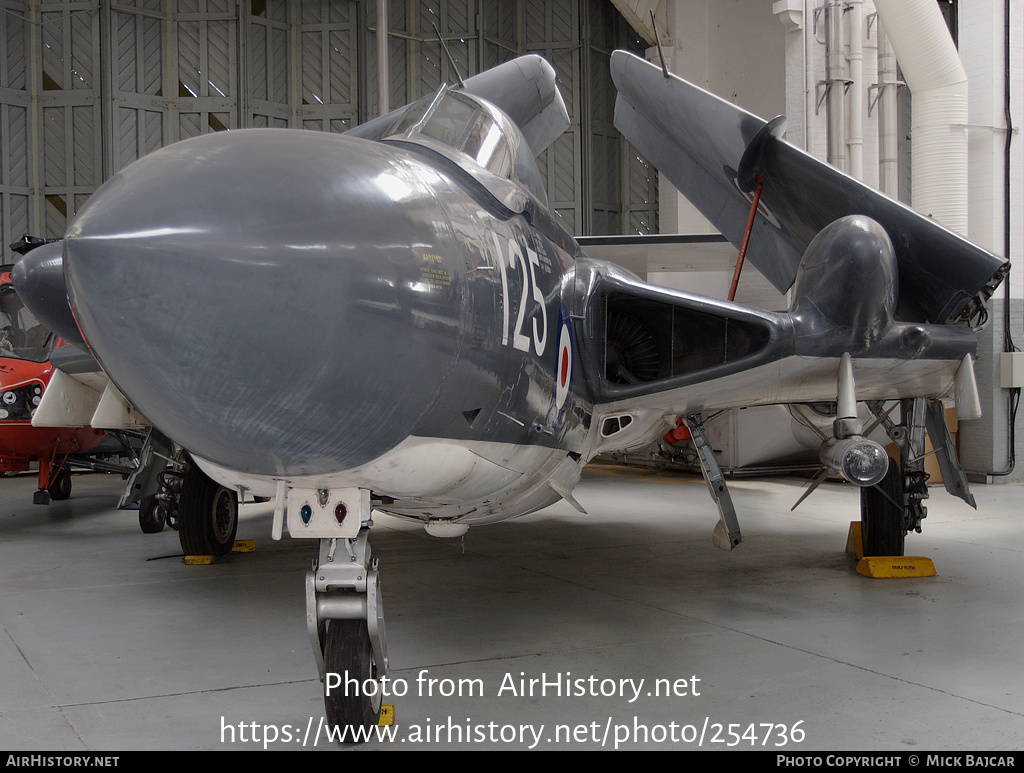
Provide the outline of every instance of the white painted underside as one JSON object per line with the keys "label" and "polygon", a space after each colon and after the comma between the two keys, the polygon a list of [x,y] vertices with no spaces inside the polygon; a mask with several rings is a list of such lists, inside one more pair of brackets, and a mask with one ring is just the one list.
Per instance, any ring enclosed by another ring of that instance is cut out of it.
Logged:
{"label": "white painted underside", "polygon": [[[358,488],[372,491],[375,497],[386,497],[396,500],[384,508],[387,512],[427,520],[458,520],[465,523],[490,522],[523,515],[558,500],[560,496],[550,482],[570,492],[577,482],[582,464],[568,457],[566,451],[540,446],[525,446],[493,442],[410,437],[370,464],[333,474],[285,478],[289,487],[323,489]],[[245,474],[230,470],[197,457],[196,462],[213,479],[228,487],[244,490],[259,496],[275,497],[278,477]]]}

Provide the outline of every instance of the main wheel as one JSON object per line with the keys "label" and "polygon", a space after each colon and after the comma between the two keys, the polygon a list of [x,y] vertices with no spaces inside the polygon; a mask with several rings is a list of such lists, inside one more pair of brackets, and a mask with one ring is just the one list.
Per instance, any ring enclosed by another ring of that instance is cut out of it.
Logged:
{"label": "main wheel", "polygon": [[[339,674],[341,678],[341,687],[333,689],[331,695],[325,695],[326,720],[333,726],[370,727],[378,725],[382,704],[381,685],[377,679],[377,671],[372,652],[366,621],[353,619],[332,619],[327,621],[327,629],[324,641],[324,663],[326,672]],[[359,681],[359,689],[345,688],[349,678]],[[376,681],[371,696],[368,689]]]}
{"label": "main wheel", "polygon": [[185,555],[209,555],[222,556],[232,552],[237,526],[238,506],[236,492],[222,486],[208,477],[197,466],[193,466],[185,473],[181,486],[178,519],[179,540]]}
{"label": "main wheel", "polygon": [[861,529],[864,556],[904,556],[906,530],[904,517],[902,472],[896,462],[890,457],[888,471],[882,480],[874,486],[861,488]]}
{"label": "main wheel", "polygon": [[139,504],[139,519],[141,530],[145,533],[157,533],[163,530],[165,523],[165,512],[163,508],[159,506],[155,496],[150,496],[142,499]]}
{"label": "main wheel", "polygon": [[51,499],[55,501],[66,500],[70,497],[72,488],[71,476],[69,470],[65,467],[61,467],[54,476],[51,469],[52,482],[47,489]]}

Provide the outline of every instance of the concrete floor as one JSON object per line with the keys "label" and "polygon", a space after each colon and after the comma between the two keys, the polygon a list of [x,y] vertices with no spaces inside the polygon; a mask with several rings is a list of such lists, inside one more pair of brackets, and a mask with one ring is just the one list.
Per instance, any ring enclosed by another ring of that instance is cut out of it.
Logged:
{"label": "concrete floor", "polygon": [[[848,486],[826,485],[791,514],[803,481],[792,478],[730,482],[746,541],[730,555],[711,546],[716,515],[702,480],[682,475],[599,467],[588,471],[576,497],[590,512],[583,516],[564,503],[510,523],[471,529],[463,543],[431,539],[418,525],[378,517],[372,543],[381,564],[393,680],[408,693],[394,700],[399,741],[367,743],[358,748],[527,748],[538,731],[541,749],[612,747],[617,734],[628,748],[694,748],[677,738],[704,733],[704,748],[723,748],[753,728],[757,747],[771,749],[797,731],[785,750],[1003,750],[1024,748],[1024,593],[1024,536],[1021,485],[975,487],[978,512],[933,488],[924,534],[908,536],[908,552],[933,558],[940,574],[936,578],[880,581],[860,577],[843,551],[849,521],[857,517],[857,493]],[[337,749],[338,745],[304,734],[323,717],[321,695],[304,621],[303,582],[315,544],[298,540],[270,541],[271,505],[244,505],[237,538],[256,538],[258,550],[203,567],[183,566],[175,532],[143,535],[135,512],[112,510],[122,483],[111,476],[76,476],[71,501],[33,506],[34,476],[0,480],[0,748],[15,750],[254,749],[276,734],[268,748]],[[616,695],[520,696],[500,688],[521,677],[571,680],[583,693],[616,687]],[[437,691],[482,684],[484,695],[426,695],[431,678]],[[645,680],[635,701],[617,694],[621,679]],[[669,680],[682,695],[654,696],[655,679]],[[473,740],[459,744],[449,722]]]}

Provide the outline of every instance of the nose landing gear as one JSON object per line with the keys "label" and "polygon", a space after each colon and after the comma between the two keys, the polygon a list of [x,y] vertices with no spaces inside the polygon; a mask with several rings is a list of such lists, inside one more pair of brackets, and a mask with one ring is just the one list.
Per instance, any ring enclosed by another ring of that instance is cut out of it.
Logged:
{"label": "nose landing gear", "polygon": [[355,538],[320,539],[319,557],[306,579],[307,626],[321,679],[324,684],[326,718],[331,727],[356,729],[374,726],[379,722],[382,705],[382,681],[389,669],[377,561],[372,559],[368,540],[369,528],[362,527]]}

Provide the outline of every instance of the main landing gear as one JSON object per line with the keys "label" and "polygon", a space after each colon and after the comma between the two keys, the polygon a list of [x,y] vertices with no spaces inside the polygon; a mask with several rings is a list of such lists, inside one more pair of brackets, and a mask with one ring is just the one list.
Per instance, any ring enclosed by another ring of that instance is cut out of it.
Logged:
{"label": "main landing gear", "polygon": [[321,679],[324,684],[326,719],[332,726],[353,728],[378,725],[382,706],[382,679],[389,673],[381,595],[376,560],[372,560],[368,538],[369,528],[362,527],[355,538],[320,539],[319,557],[306,577],[307,626]]}
{"label": "main landing gear", "polygon": [[885,476],[877,485],[861,488],[861,538],[864,556],[903,556],[905,551],[905,537],[907,532],[904,514],[903,475],[896,461],[890,457],[888,470]]}
{"label": "main landing gear", "polygon": [[173,464],[160,473],[158,493],[140,499],[139,510],[140,527],[144,533],[155,533],[161,531],[165,524],[178,531],[180,544],[185,555],[201,555],[224,556],[232,551],[238,523],[238,500],[236,492],[213,481],[195,464],[186,462],[177,469]]}
{"label": "main landing gear", "polygon": [[122,506],[131,501],[138,501],[140,529],[145,533],[157,533],[167,526],[178,531],[182,550],[187,555],[225,556],[233,550],[238,521],[238,497],[236,492],[212,480],[196,464],[186,452],[153,428],[148,436],[140,455],[140,465],[131,477],[121,502]]}
{"label": "main landing gear", "polygon": [[238,500],[236,492],[223,486],[209,478],[199,467],[192,464],[182,478],[178,514],[178,529],[180,542],[185,555],[204,555],[223,556],[232,552],[238,523]]}
{"label": "main landing gear", "polygon": [[905,551],[905,536],[909,531],[921,532],[921,523],[928,514],[924,502],[929,496],[927,485],[929,476],[924,467],[926,452],[926,433],[931,442],[947,492],[976,508],[975,501],[969,490],[966,474],[957,456],[952,438],[946,425],[942,401],[937,399],[913,398],[899,401],[899,424],[889,418],[895,407],[887,409],[881,401],[870,401],[866,404],[876,418],[876,424],[882,424],[891,440],[898,444],[900,449],[900,463],[890,457],[888,472],[878,484],[861,489],[861,529],[864,556],[903,556]]}
{"label": "main landing gear", "polygon": [[861,489],[861,528],[863,555],[868,556],[902,556],[905,552],[905,537],[909,530],[921,531],[921,522],[928,512],[922,502],[928,498],[927,483],[928,475],[924,472],[925,424],[924,418],[928,400],[921,398],[900,400],[900,423],[896,424],[889,416],[893,409],[885,410],[881,402],[867,402],[868,407],[876,417],[876,423],[883,424],[890,439],[900,446],[900,462],[890,457],[886,474],[878,483]]}
{"label": "main landing gear", "polygon": [[718,508],[720,517],[712,534],[713,544],[720,549],[730,551],[743,540],[736,512],[723,475],[712,448],[704,432],[704,420],[701,414],[693,414],[684,419],[697,452],[702,472],[710,493]]}

